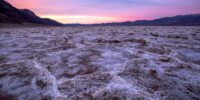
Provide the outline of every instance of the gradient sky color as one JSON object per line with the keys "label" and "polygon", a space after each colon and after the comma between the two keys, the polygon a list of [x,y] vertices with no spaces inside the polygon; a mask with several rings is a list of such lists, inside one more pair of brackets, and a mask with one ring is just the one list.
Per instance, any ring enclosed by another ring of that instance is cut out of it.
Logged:
{"label": "gradient sky color", "polygon": [[58,21],[64,23],[80,23],[89,24],[94,23],[113,22],[117,22],[130,21],[146,19],[153,19],[168,16],[180,15],[185,14],[191,14],[200,13],[200,0],[5,0],[7,1],[16,7],[22,9],[26,8],[31,10],[41,17],[50,18]]}

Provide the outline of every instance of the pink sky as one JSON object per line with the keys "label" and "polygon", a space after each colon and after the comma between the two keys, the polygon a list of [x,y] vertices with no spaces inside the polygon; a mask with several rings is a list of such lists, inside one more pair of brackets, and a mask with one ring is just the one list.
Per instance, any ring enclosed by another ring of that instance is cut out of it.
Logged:
{"label": "pink sky", "polygon": [[64,23],[82,23],[86,24],[93,23],[114,22],[131,21],[145,19],[153,19],[168,16],[172,16],[182,14],[189,14],[200,13],[200,0],[5,0],[7,1],[16,7],[22,9],[26,8],[31,10],[41,17],[50,18],[58,21]]}

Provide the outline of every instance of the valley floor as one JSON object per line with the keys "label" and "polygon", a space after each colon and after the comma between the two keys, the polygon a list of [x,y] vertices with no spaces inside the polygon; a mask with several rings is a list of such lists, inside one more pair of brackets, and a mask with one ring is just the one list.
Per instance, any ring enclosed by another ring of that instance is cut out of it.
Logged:
{"label": "valley floor", "polygon": [[118,26],[114,27],[110,26],[105,27],[46,27],[24,28],[0,28],[0,99],[38,100],[42,99],[46,100],[59,100],[78,99],[89,100],[93,99],[98,100],[160,100],[200,100],[200,27],[174,27],[138,26],[122,27]]}

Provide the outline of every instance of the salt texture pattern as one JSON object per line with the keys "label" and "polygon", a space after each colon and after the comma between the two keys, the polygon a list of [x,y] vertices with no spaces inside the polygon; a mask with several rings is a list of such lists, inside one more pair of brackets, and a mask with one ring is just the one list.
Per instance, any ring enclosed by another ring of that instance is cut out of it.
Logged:
{"label": "salt texture pattern", "polygon": [[93,99],[98,100],[112,100],[165,100],[200,100],[200,27],[149,27],[151,26],[145,27],[141,26],[137,27],[116,27],[109,26],[105,27],[46,27],[24,28],[0,28],[0,95],[1,99],[34,100],[55,100],[78,99],[89,100]]}

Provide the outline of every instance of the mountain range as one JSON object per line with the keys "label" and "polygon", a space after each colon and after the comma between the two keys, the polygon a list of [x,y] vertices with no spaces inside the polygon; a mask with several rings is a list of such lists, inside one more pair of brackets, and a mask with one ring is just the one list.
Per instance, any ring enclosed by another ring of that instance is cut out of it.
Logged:
{"label": "mountain range", "polygon": [[200,26],[200,14],[190,14],[186,15],[179,15],[171,17],[167,17],[151,20],[139,20],[135,21],[119,22],[106,23],[96,24],[67,24],[64,26]]}
{"label": "mountain range", "polygon": [[64,25],[60,23],[51,19],[46,18],[42,18],[38,17],[35,13],[27,9],[18,9],[14,7],[10,4],[4,0],[0,0],[0,23],[18,24],[30,23],[37,24],[47,25],[56,26],[60,26]]}
{"label": "mountain range", "polygon": [[[200,14],[190,14],[188,15],[180,15],[171,17],[167,17],[151,20],[139,20],[135,21],[117,22],[108,23],[94,24],[78,24],[80,23],[74,24],[65,24],[64,26],[200,26]],[[29,23],[45,25],[58,26],[62,26],[64,25],[63,24],[51,19],[46,18],[42,18],[38,17],[35,13],[27,9],[18,9],[14,7],[10,4],[4,0],[0,0],[0,24],[3,23],[16,24],[20,24]]]}

